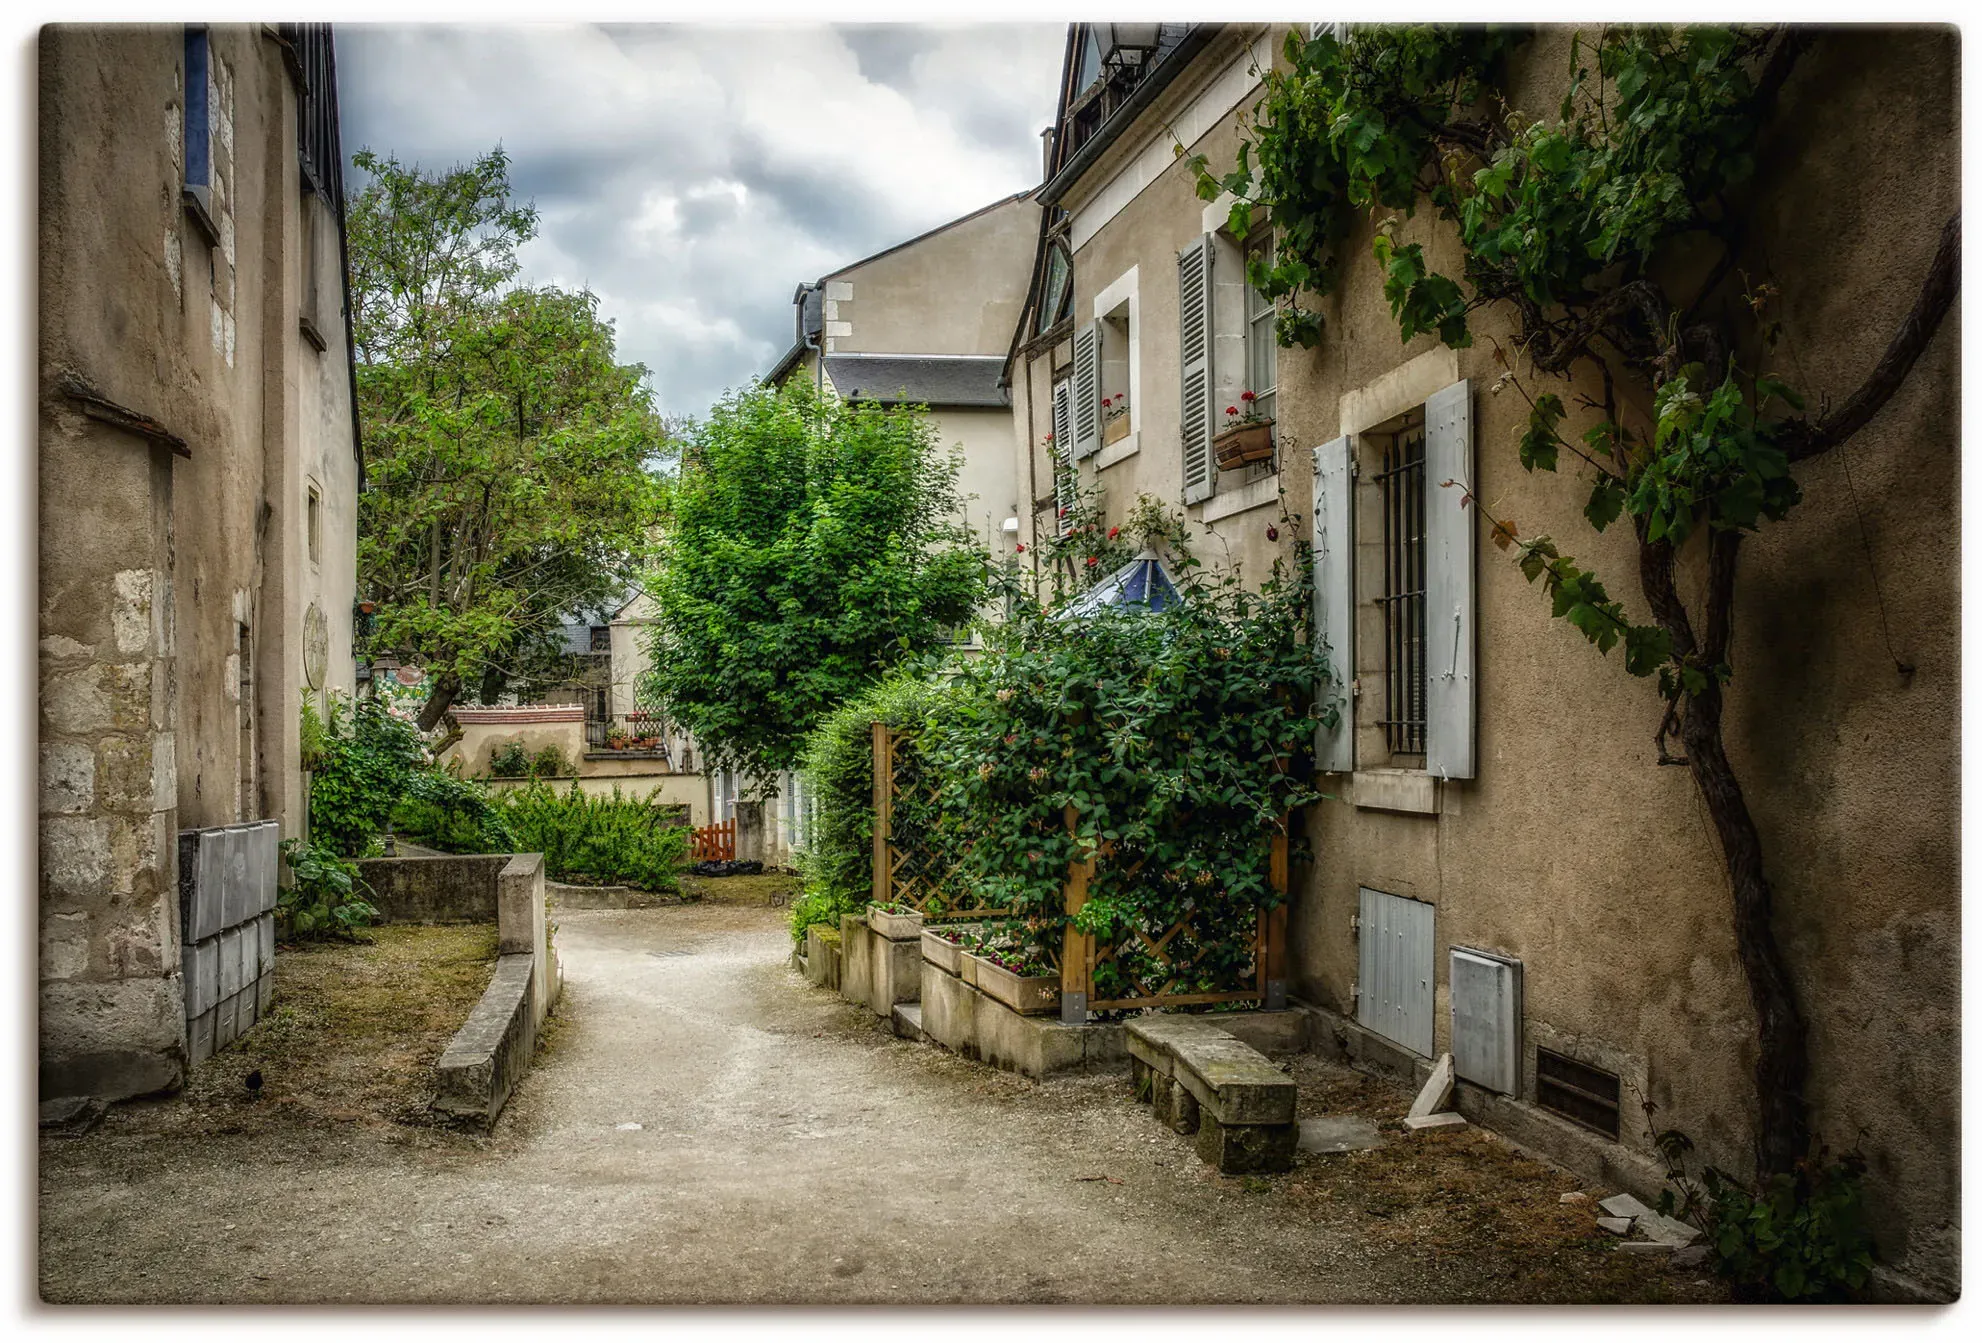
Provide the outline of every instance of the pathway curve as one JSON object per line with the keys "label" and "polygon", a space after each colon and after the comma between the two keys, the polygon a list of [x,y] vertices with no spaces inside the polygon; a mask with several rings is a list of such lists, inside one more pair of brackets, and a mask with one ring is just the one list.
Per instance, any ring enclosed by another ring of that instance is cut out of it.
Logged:
{"label": "pathway curve", "polygon": [[1412,1256],[1379,1253],[1352,1210],[1292,1206],[1262,1197],[1262,1182],[1220,1179],[1131,1101],[1122,1075],[1032,1083],[899,1039],[787,968],[782,911],[708,905],[637,911],[563,911],[555,920],[568,985],[555,1040],[489,1139],[347,1126],[254,1140],[219,1138],[119,1161],[115,1128],[43,1151],[42,1282],[48,1300],[572,1302],[1081,1302],[1422,1300],[1433,1288]]}

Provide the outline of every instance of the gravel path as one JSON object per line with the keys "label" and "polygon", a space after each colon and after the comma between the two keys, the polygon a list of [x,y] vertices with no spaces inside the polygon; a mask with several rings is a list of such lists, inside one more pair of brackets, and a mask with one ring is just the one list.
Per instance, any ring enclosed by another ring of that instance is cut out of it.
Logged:
{"label": "gravel path", "polygon": [[[1221,1179],[1131,1100],[1125,1075],[1033,1083],[900,1040],[788,969],[781,911],[706,904],[669,909],[559,912],[557,937],[568,980],[554,1040],[490,1137],[387,1124],[296,1124],[256,1131],[161,1132],[140,1107],[119,1107],[93,1135],[42,1141],[40,1271],[44,1300],[106,1302],[1338,1302],[1506,1299],[1505,1275],[1465,1254],[1401,1252],[1352,1198],[1297,1197],[1303,1176]],[[1303,1171],[1345,1160],[1304,1156]],[[1636,1265],[1652,1297],[1667,1291]]]}

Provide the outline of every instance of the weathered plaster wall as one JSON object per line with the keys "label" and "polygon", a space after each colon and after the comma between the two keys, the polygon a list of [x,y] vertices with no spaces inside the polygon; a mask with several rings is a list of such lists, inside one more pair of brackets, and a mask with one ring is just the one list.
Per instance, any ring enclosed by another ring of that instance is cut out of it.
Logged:
{"label": "weathered plaster wall", "polygon": [[[39,35],[41,636],[43,660],[42,1087],[49,1094],[131,1095],[178,1085],[186,1062],[175,831],[275,816],[292,832],[301,819],[296,741],[302,600],[312,591],[344,612],[342,667],[347,668],[355,483],[343,334],[334,317],[316,416],[304,423],[294,405],[303,339],[296,327],[296,94],[276,45],[258,25],[212,28],[213,219],[219,237],[211,241],[184,207],[184,30],[178,26],[50,27]],[[185,440],[186,457],[83,416],[60,388],[72,376]],[[326,506],[319,571],[306,580],[290,543],[304,523],[293,481],[300,462],[318,473]]]}
{"label": "weathered plaster wall", "polygon": [[1039,206],[1029,197],[1001,203],[960,223],[827,277],[824,317],[828,353],[976,354],[1001,355],[1006,351],[1024,296],[1037,238]]}

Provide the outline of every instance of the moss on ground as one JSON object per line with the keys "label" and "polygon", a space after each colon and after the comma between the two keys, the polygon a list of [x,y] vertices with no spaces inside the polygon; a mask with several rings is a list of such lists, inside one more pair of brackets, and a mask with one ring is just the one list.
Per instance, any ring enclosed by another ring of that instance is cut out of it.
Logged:
{"label": "moss on ground", "polygon": [[[433,1092],[432,1071],[447,1043],[467,1018],[491,979],[497,953],[497,932],[493,924],[429,926],[393,923],[365,931],[363,942],[286,944],[278,949],[272,1010],[245,1035],[199,1067],[186,1091],[187,1119],[238,1123],[425,1122]],[[244,1083],[257,1070],[263,1079],[258,1097]]]}

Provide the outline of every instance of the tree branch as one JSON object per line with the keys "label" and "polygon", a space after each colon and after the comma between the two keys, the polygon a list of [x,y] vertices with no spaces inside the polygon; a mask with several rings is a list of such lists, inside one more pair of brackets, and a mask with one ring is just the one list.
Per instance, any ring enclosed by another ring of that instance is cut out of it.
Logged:
{"label": "tree branch", "polygon": [[1918,297],[1872,373],[1837,409],[1813,425],[1803,419],[1784,423],[1781,441],[1791,461],[1804,460],[1842,444],[1871,420],[1902,385],[1950,309],[1960,284],[1960,213],[1949,218]]}

